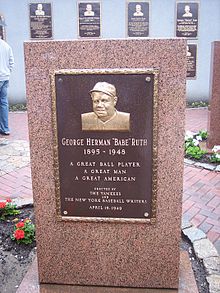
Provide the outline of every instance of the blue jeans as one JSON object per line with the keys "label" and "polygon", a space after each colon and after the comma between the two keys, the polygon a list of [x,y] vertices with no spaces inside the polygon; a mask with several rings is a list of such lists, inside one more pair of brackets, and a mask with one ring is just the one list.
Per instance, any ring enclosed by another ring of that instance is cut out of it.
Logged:
{"label": "blue jeans", "polygon": [[0,132],[6,133],[4,132],[9,132],[8,119],[8,115],[9,107],[8,103],[7,90],[9,85],[9,81],[7,80],[3,81],[0,81]]}

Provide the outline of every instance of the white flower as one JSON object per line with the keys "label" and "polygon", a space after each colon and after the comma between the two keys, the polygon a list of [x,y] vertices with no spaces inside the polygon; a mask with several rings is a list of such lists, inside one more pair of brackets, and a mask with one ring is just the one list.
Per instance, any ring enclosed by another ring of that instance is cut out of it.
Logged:
{"label": "white flower", "polygon": [[220,154],[215,154],[215,157],[218,159],[220,159]]}
{"label": "white flower", "polygon": [[185,140],[192,139],[193,139],[193,138],[195,134],[196,133],[194,133],[190,131],[186,131],[185,138]]}
{"label": "white flower", "polygon": [[196,136],[196,138],[198,141],[202,141],[202,137],[200,136]]}
{"label": "white flower", "polygon": [[212,150],[214,153],[218,153],[216,152],[220,151],[220,145],[215,145]]}
{"label": "white flower", "polygon": [[197,139],[193,139],[193,141],[192,141],[194,145],[194,146],[198,146],[199,145],[199,141]]}

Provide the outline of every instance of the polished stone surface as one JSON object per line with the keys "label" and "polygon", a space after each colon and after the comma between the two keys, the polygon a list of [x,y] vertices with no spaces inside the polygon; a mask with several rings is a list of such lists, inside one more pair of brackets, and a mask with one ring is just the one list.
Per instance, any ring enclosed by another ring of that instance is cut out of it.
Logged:
{"label": "polished stone surface", "polygon": [[198,293],[197,287],[187,252],[181,252],[180,264],[179,286],[178,290],[174,289],[163,289],[129,288],[123,288],[101,287],[77,286],[59,285],[45,284],[39,285],[38,280],[37,262],[35,258],[35,260],[29,269],[26,275],[18,289],[16,293],[78,293]]}
{"label": "polished stone surface", "polygon": [[[25,54],[29,128],[30,139],[33,188],[37,229],[37,241],[40,283],[59,283],[85,285],[168,288],[178,288],[179,260],[179,247],[181,227],[181,204],[183,177],[183,148],[185,103],[186,51],[186,41],[181,39],[131,39],[127,40],[95,40],[65,41],[38,41],[25,43]],[[158,144],[157,219],[156,224],[152,225],[145,224],[74,222],[60,222],[56,220],[56,211],[55,188],[53,161],[53,134],[51,120],[51,92],[50,76],[55,70],[77,68],[159,68],[158,115]]]}

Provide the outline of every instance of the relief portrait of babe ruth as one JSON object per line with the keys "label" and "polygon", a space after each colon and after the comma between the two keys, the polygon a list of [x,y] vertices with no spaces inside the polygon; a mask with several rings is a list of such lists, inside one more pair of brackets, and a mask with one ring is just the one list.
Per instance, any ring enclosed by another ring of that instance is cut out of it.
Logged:
{"label": "relief portrait of babe ruth", "polygon": [[92,100],[93,112],[85,113],[81,114],[82,130],[85,131],[130,131],[130,113],[121,112],[116,109],[116,106],[118,99],[116,92],[116,89],[114,85],[107,82],[97,82],[94,86],[92,90],[90,90],[91,100]]}

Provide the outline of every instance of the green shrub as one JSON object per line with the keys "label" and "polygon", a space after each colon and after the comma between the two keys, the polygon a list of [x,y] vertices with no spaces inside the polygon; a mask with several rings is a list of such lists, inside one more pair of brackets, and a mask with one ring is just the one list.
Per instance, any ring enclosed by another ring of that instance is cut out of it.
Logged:
{"label": "green shrub", "polygon": [[187,155],[192,158],[197,159],[198,159],[198,160],[202,158],[202,156],[207,152],[203,150],[198,146],[189,146],[186,150],[186,155]]}

